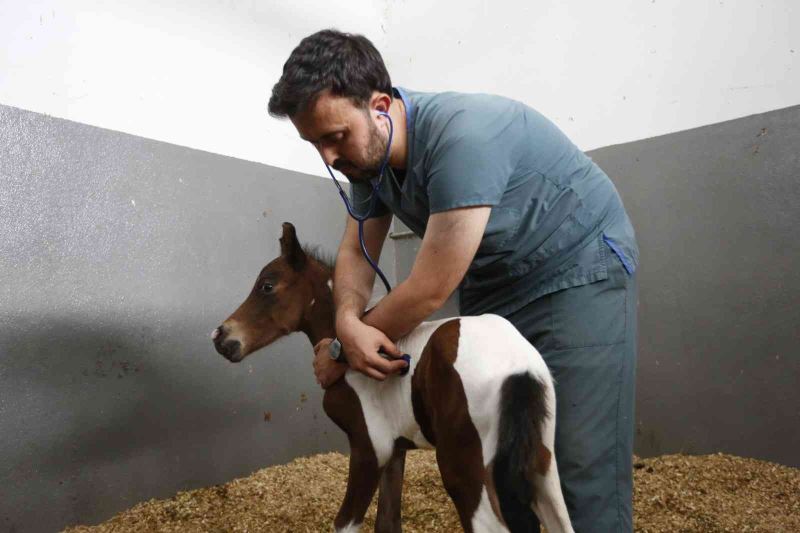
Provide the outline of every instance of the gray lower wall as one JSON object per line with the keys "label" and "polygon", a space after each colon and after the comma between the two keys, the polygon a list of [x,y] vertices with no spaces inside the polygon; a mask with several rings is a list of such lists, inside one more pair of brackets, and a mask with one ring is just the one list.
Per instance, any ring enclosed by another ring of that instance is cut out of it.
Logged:
{"label": "gray lower wall", "polygon": [[591,157],[614,179],[634,223],[641,251],[639,358],[637,378],[637,451],[644,455],[678,452],[695,453],[726,452],[800,467],[800,175],[800,106],[590,152]]}
{"label": "gray lower wall", "polygon": [[[337,193],[326,180],[0,106],[0,489],[0,531],[53,531],[72,523],[96,523],[140,501],[229,480],[300,455],[346,448],[346,440],[321,411],[321,395],[312,378],[310,349],[303,335],[290,337],[234,366],[213,351],[208,335],[245,297],[260,267],[277,254],[280,222],[294,221],[301,239],[334,250],[345,224]],[[637,449],[639,454],[727,452],[800,466],[800,361],[799,356],[800,240],[794,235],[800,224],[800,106],[593,152],[589,154],[613,177],[635,223],[641,247]],[[397,238],[381,260],[390,279],[407,274],[419,240]],[[453,300],[438,316],[457,313]]]}
{"label": "gray lower wall", "polygon": [[[261,268],[278,254],[281,222],[294,221],[301,239],[335,251],[345,223],[340,197],[327,180],[0,106],[0,531],[54,531],[73,523],[96,523],[142,500],[173,495],[176,491],[225,482],[271,464],[287,462],[296,456],[347,448],[345,436],[325,417],[311,368],[312,352],[305,335],[294,335],[234,366],[214,351],[208,334],[244,300]],[[389,277],[394,278],[391,248],[382,261]]]}
{"label": "gray lower wall", "polygon": [[[619,190],[636,230],[641,253],[639,280],[639,348],[637,381],[636,452],[643,456],[681,452],[694,454],[724,452],[800,467],[800,226],[800,106],[594,151],[588,154],[608,173]],[[404,277],[410,271],[420,240],[403,238],[396,240],[397,273]],[[455,296],[441,313],[448,317],[459,313]]]}

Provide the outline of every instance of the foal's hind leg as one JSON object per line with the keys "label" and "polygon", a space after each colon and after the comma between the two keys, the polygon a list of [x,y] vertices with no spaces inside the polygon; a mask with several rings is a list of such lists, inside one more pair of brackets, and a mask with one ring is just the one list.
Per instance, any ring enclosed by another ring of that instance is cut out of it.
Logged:
{"label": "foal's hind leg", "polygon": [[562,492],[555,458],[554,456],[545,475],[534,474],[535,500],[532,507],[540,521],[545,526],[547,533],[572,533],[573,529],[570,520]]}
{"label": "foal's hind leg", "polygon": [[401,533],[401,502],[406,450],[396,446],[392,456],[384,467],[380,478],[378,503],[375,529],[375,533]]}
{"label": "foal's hind leg", "polygon": [[463,530],[467,533],[499,533],[508,531],[498,516],[499,510],[494,507],[491,502],[492,497],[487,489],[486,482],[491,478],[484,467],[480,448],[471,450],[465,447],[460,449],[454,441],[451,447],[440,441],[437,446],[437,459],[443,483],[457,510]]}
{"label": "foal's hind leg", "polygon": [[[534,497],[533,508],[540,521],[545,527],[548,533],[570,533],[574,532],[562,491],[558,469],[556,456],[552,455],[549,461],[542,461],[537,464],[534,475]],[[549,414],[542,421],[541,431],[542,437],[542,445],[546,451],[555,451],[556,396],[552,382],[545,388],[545,400]]]}

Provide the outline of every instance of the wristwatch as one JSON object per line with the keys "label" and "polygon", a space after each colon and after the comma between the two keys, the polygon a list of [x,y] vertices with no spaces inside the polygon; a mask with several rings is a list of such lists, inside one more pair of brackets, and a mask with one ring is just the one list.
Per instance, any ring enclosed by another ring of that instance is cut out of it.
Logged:
{"label": "wristwatch", "polygon": [[346,362],[346,358],[343,353],[340,341],[335,338],[330,344],[328,348],[330,358],[337,362]]}

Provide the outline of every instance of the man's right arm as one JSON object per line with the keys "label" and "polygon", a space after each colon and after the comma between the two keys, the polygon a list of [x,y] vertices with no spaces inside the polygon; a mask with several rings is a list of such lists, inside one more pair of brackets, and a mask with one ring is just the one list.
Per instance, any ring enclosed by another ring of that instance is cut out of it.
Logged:
{"label": "man's right arm", "polygon": [[[387,361],[377,353],[382,349],[387,353],[397,356],[401,355],[392,341],[382,332],[361,322],[371,295],[375,277],[375,273],[367,260],[363,257],[358,236],[358,224],[350,218],[347,225],[337,256],[334,278],[334,301],[336,308],[336,331],[350,367],[376,379],[385,379],[386,375],[400,371],[407,366],[404,360]],[[377,262],[391,223],[391,213],[386,215],[366,220],[364,224],[364,235],[365,245],[372,259]]]}
{"label": "man's right arm", "polygon": [[[352,218],[348,218],[344,235],[337,254],[334,272],[334,302],[336,310],[337,335],[343,346],[352,347],[352,335],[369,328],[360,321],[371,295],[375,273],[362,254],[358,234],[358,224]],[[328,355],[329,346],[332,339],[322,339],[315,347],[314,369],[317,380],[324,388],[329,387],[343,375],[348,365],[334,362]],[[391,222],[391,213],[381,217],[371,218],[364,222],[365,244],[372,258],[377,262]],[[346,325],[340,329],[339,325],[349,320],[353,321],[350,325]],[[388,363],[381,359],[379,364],[386,363],[384,370],[389,371]],[[346,363],[351,364],[359,357],[353,356]],[[369,373],[362,365],[355,363],[358,368]],[[370,375],[379,377],[373,369]]]}
{"label": "man's right arm", "polygon": [[[337,324],[354,318],[360,320],[370,299],[375,278],[375,272],[363,256],[360,245],[358,234],[358,224],[353,218],[348,218],[345,232],[336,257],[336,267],[334,273],[334,298]],[[381,217],[368,219],[364,223],[364,241],[371,258],[377,263],[387,234],[391,223],[392,214],[388,214]]]}

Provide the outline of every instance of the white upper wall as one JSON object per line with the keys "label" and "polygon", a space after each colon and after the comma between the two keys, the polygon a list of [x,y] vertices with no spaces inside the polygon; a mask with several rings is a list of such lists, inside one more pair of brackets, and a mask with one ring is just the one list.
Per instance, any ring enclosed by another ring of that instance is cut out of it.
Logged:
{"label": "white upper wall", "polygon": [[379,21],[381,7],[372,0],[348,0],[348,11],[329,1],[159,0],[119,0],[112,2],[81,0],[0,0],[0,103],[71,120],[226,155],[320,175],[325,170],[314,148],[301,141],[290,122],[273,119],[266,113],[269,96],[282,71],[282,65],[302,37],[328,26],[367,35],[381,49],[385,45]]}
{"label": "white upper wall", "polygon": [[490,91],[527,102],[557,123],[580,147],[586,150],[735,118],[800,103],[800,4],[794,0],[693,1],[689,0],[555,0],[496,2],[469,0],[434,2],[422,0],[279,1],[209,0],[121,0],[116,2],[37,0],[0,0],[0,103],[133,134],[318,175],[325,172],[313,148],[300,141],[290,122],[274,120],[265,113],[269,92],[291,50],[302,37],[326,26],[366,35],[382,50],[395,84],[418,90]]}
{"label": "white upper wall", "polygon": [[584,150],[631,141],[790,106],[800,103],[800,3],[796,0],[614,0],[603,2],[588,0],[518,0],[504,3],[481,0],[461,0],[457,3],[408,0],[391,2],[385,27],[389,36],[387,63],[395,84],[418,90],[484,92],[506,95],[527,103],[555,122]]}

